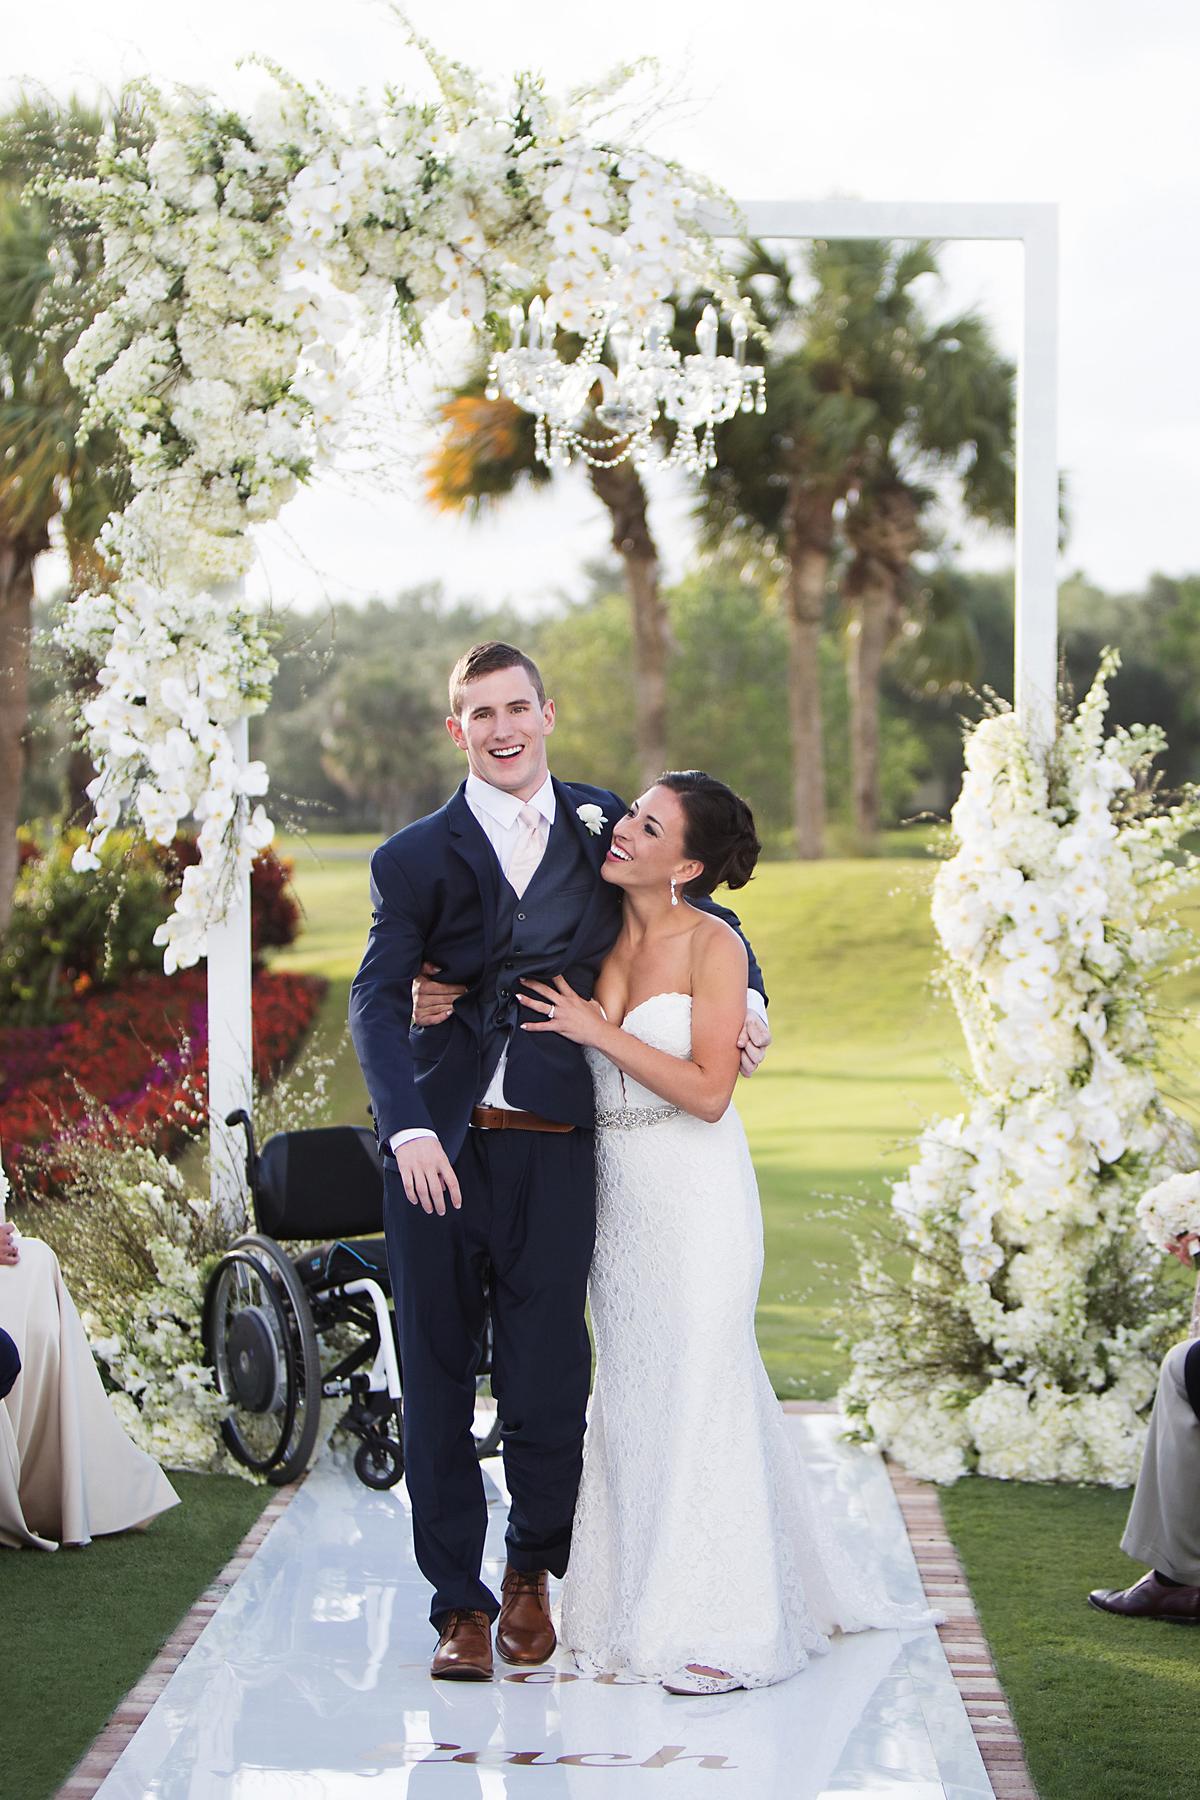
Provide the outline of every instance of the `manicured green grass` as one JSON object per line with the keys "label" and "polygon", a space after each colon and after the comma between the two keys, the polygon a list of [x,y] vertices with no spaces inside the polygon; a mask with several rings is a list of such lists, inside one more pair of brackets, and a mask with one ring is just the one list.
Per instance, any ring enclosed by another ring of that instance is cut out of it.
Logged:
{"label": "manicured green grass", "polygon": [[1003,1684],[1024,1739],[1030,1771],[1042,1800],[1184,1800],[1200,1791],[1195,1769],[1194,1722],[1200,1706],[1200,1632],[1187,1627],[1123,1620],[1088,1607],[1085,1595],[1094,1587],[1124,1587],[1145,1572],[1117,1548],[1129,1503],[1129,1494],[1094,1488],[1046,1487],[970,1478],[942,1492],[942,1509],[961,1558]]}
{"label": "manicured green grass", "polygon": [[222,1568],[269,1498],[271,1490],[233,1477],[174,1474],[170,1477],[182,1502],[146,1529],[94,1540],[90,1546],[53,1552],[0,1550],[0,1641],[3,1645],[3,1729],[0,1756],[0,1800],[37,1800],[54,1792],[196,1598]]}

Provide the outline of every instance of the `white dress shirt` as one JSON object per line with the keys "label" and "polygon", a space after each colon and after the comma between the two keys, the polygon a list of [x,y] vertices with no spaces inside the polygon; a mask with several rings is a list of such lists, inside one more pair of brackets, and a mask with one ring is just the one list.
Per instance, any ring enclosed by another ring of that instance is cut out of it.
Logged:
{"label": "white dress shirt", "polygon": [[[532,805],[546,821],[543,837],[543,855],[556,814],[556,798],[549,773],[541,787],[527,802],[486,782],[472,772],[467,775],[464,798],[495,852],[502,871],[507,871],[520,834],[519,816],[524,804]],[[514,1110],[504,1096],[503,1087],[507,1058],[507,1044],[480,1104]],[[393,1153],[404,1143],[423,1137],[436,1137],[435,1133],[423,1127],[396,1132],[389,1141]]]}
{"label": "white dress shirt", "polygon": [[[525,802],[469,773],[465,785],[465,799],[496,853],[502,872],[507,870],[520,833],[519,816]],[[541,812],[546,822],[543,851],[556,815],[556,800],[550,775],[528,803]],[[507,1044],[480,1104],[515,1110],[504,1096],[503,1087],[507,1058]],[[395,1132],[389,1141],[393,1154],[403,1144],[419,1138],[436,1137],[436,1133],[426,1128],[411,1128]],[[747,1006],[765,1021],[767,1017],[765,1004],[757,990],[748,989]]]}

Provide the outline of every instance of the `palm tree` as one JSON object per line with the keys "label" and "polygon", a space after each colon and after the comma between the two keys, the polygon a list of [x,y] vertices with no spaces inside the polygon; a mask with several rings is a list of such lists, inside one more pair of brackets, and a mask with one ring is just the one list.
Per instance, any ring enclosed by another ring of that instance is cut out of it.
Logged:
{"label": "palm tree", "polygon": [[847,638],[857,823],[867,837],[878,827],[879,686],[884,657],[903,620],[907,574],[926,533],[924,519],[935,493],[922,482],[938,470],[956,474],[968,510],[995,523],[1012,516],[1012,368],[997,355],[982,321],[972,314],[939,326],[927,320],[912,284],[937,270],[931,246],[873,241],[817,241],[798,270],[760,244],[752,245],[738,281],[753,291],[760,316],[771,333],[765,415],[738,415],[718,436],[719,464],[705,481],[700,520],[706,543],[756,544],[777,558],[787,605],[790,651],[790,703],[796,855],[809,858],[823,854],[824,788],[819,673],[820,642],[833,594],[835,561],[849,562],[840,588],[849,613]]}
{"label": "palm tree", "polygon": [[[794,270],[759,243],[754,243],[738,276],[739,287],[754,292],[757,314],[771,334],[764,413],[740,413],[718,431],[718,465],[704,480],[698,515],[703,544],[710,549],[738,547],[760,554],[767,568],[777,567],[786,609],[789,650],[789,725],[792,760],[794,851],[800,859],[820,858],[824,849],[825,789],[819,648],[827,616],[839,508],[854,481],[871,418],[871,405],[846,379],[839,353],[839,292],[827,283],[801,302],[793,297]],[[764,355],[753,339],[750,355]]]}
{"label": "palm tree", "polygon": [[33,177],[54,169],[91,168],[102,116],[79,103],[25,99],[0,120],[0,932],[8,923],[17,868],[17,826],[26,729],[35,559],[49,547],[51,522],[60,520],[76,593],[104,574],[94,546],[100,525],[116,503],[120,484],[115,447],[107,438],[80,444],[81,400],[64,373],[63,358],[96,306],[100,248],[93,235],[72,223],[57,205],[27,187]]}
{"label": "palm tree", "polygon": [[[659,556],[649,525],[647,492],[631,461],[587,468],[590,486],[609,514],[611,543],[621,560],[632,616],[635,650],[633,681],[638,762],[643,783],[649,785],[667,764],[667,672],[671,645],[667,613],[661,594]],[[487,400],[483,372],[478,370],[441,406],[442,440],[427,465],[427,497],[442,510],[480,510],[523,486],[544,486],[550,473],[534,454],[534,417],[507,399]]]}
{"label": "palm tree", "polygon": [[[861,842],[868,848],[879,830],[879,714],[884,663],[912,611],[914,558],[930,537],[929,516],[948,478],[966,515],[994,526],[1012,526],[1015,491],[1013,448],[1015,370],[998,352],[986,322],[973,311],[940,323],[930,319],[913,284],[937,272],[936,257],[928,244],[901,246],[869,241],[837,245],[836,273],[845,293],[847,360],[859,389],[871,399],[874,417],[841,526],[850,560],[840,587],[847,617],[846,660],[850,710],[854,822]],[[948,672],[954,682],[969,679],[968,665]],[[942,661],[952,640],[941,620]],[[819,270],[825,250],[819,245],[813,259]]]}

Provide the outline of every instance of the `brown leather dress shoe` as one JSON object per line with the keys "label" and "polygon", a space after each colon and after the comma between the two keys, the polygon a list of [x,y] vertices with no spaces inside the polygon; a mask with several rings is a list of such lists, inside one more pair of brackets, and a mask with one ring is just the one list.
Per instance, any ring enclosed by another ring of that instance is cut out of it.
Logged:
{"label": "brown leather dress shoe", "polygon": [[1121,1616],[1196,1625],[1200,1623],[1200,1586],[1168,1586],[1160,1581],[1152,1570],[1139,1581],[1124,1590],[1093,1590],[1088,1597],[1090,1605]]}
{"label": "brown leather dress shoe", "polygon": [[430,1666],[430,1673],[432,1678],[476,1681],[491,1681],[493,1670],[491,1623],[488,1615],[483,1611],[455,1609],[449,1612],[443,1619],[438,1646]]}
{"label": "brown leather dress shoe", "polygon": [[545,1663],[554,1652],[557,1640],[551,1617],[548,1596],[548,1575],[546,1571],[523,1572],[507,1567],[502,1586],[502,1605],[497,1625],[496,1650],[505,1661],[521,1665]]}

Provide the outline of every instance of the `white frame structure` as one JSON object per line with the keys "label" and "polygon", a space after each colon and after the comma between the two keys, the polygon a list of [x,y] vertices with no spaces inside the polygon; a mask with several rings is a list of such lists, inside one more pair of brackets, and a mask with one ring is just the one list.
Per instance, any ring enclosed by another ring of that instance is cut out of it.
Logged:
{"label": "white frame structure", "polygon": [[[1058,207],[1045,203],[832,201],[765,201],[740,203],[741,218],[750,234],[759,239],[914,239],[1019,242],[1024,252],[1022,336],[1019,353],[1016,430],[1015,599],[1015,702],[1019,718],[1033,741],[1046,745],[1053,735],[1057,669],[1057,573],[1059,506],[1057,451],[1058,297]],[[209,1102],[213,1198],[236,1217],[244,1196],[241,1146],[223,1124],[228,1113],[240,1106],[250,1112],[252,1088],[249,883],[245,881],[225,921],[210,931],[208,960]],[[708,222],[714,233],[729,234],[729,220],[715,217]],[[238,753],[246,757],[246,728],[241,722]]]}

